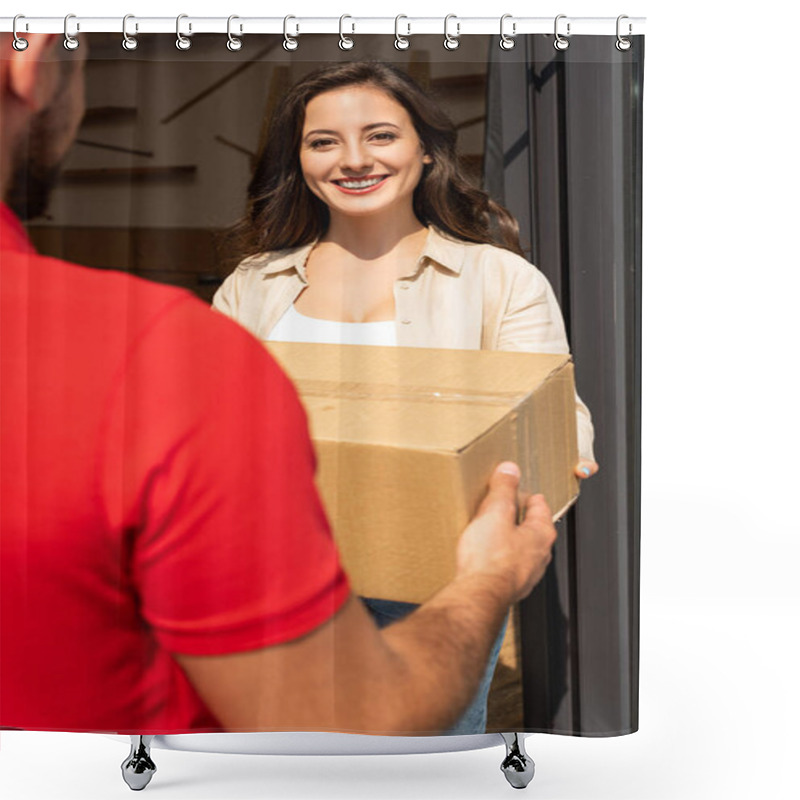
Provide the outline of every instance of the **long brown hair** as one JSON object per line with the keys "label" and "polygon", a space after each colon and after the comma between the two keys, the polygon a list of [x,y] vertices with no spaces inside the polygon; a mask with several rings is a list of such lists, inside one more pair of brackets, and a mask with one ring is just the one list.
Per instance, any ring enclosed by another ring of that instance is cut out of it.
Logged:
{"label": "long brown hair", "polygon": [[330,220],[328,207],[307,188],[301,169],[299,153],[306,106],[311,99],[324,92],[353,85],[373,86],[385,92],[406,109],[420,138],[424,152],[431,157],[413,194],[413,211],[423,226],[432,225],[455,238],[471,242],[494,244],[521,254],[518,224],[512,215],[485,192],[469,184],[460,172],[456,149],[457,131],[451,120],[427,94],[408,75],[392,65],[380,62],[351,62],[317,69],[296,83],[282,100],[273,116],[249,186],[246,214],[233,228],[233,246],[237,260],[260,253],[305,245],[321,237],[327,229]]}

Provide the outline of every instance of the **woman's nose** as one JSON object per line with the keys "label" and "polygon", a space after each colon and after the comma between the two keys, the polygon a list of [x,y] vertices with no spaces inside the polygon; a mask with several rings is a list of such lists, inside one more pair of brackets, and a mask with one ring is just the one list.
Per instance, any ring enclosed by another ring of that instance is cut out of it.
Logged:
{"label": "woman's nose", "polygon": [[345,170],[356,172],[362,172],[370,167],[373,161],[369,149],[359,142],[350,142],[343,149],[340,163],[340,167]]}

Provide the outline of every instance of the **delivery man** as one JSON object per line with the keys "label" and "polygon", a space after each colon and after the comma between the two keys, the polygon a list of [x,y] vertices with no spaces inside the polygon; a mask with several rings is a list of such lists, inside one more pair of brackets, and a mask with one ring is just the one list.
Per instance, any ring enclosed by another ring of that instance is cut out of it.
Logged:
{"label": "delivery man", "polygon": [[43,213],[49,189],[83,115],[83,50],[65,52],[58,35],[30,35],[28,49],[17,53],[8,34],[0,36],[0,289],[0,726],[38,730],[109,731],[143,734],[206,731],[342,731],[401,734],[444,731],[458,717],[478,685],[492,644],[512,603],[526,596],[544,573],[556,534],[543,498],[529,499],[522,524],[514,525],[518,468],[506,462],[494,472],[484,504],[459,541],[456,579],[409,618],[380,632],[350,590],[313,484],[314,458],[304,414],[291,384],[256,339],[185,292],[114,272],[92,270],[36,254],[20,221]]}

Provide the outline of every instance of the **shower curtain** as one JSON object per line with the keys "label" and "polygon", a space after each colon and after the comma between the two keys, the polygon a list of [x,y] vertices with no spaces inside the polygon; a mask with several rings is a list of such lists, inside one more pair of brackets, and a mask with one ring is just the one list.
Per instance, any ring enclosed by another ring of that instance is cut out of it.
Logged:
{"label": "shower curtain", "polygon": [[[173,34],[142,35],[136,49],[121,49],[119,34],[92,33],[86,67],[86,112],[45,214],[29,221],[26,230],[39,253],[99,270],[120,270],[148,280],[179,286],[209,304],[241,261],[230,230],[247,214],[248,189],[270,133],[270,122],[293,87],[316,69],[354,62],[384,62],[407,74],[456,126],[459,174],[508,210],[518,224],[521,252],[549,281],[574,361],[575,390],[591,414],[599,473],[581,482],[580,495],[560,520],[552,563],[529,597],[511,608],[489,680],[483,731],[545,732],[602,737],[630,733],[638,728],[639,441],[641,368],[641,163],[643,36],[631,37],[629,49],[616,49],[614,36],[575,36],[560,50],[551,34],[517,35],[513,49],[499,49],[497,36],[462,36],[457,50],[443,49],[441,36],[414,35],[408,50],[396,49],[392,36],[360,35],[351,49],[341,49],[336,36],[304,35],[294,52],[283,47],[284,36],[246,36],[243,48],[226,48],[224,36],[193,36],[190,49],[177,49]],[[354,487],[341,472],[335,482],[338,495],[322,494],[335,529],[338,505],[368,506],[368,487]],[[340,391],[328,377],[302,396],[304,402]],[[0,648],[0,679],[9,674],[14,642],[6,640]],[[11,606],[20,595],[2,596],[4,619],[22,611]],[[0,724],[25,729],[24,719],[0,720]],[[393,480],[402,484],[408,476],[396,467]],[[410,596],[398,599],[418,604],[429,596]],[[386,389],[396,399],[402,380]],[[425,391],[438,392],[434,373]],[[378,431],[377,437],[400,435],[393,431]],[[366,191],[354,182],[347,191]],[[6,697],[16,688],[2,685]],[[203,577],[213,587],[214,573]],[[428,564],[411,565],[423,573]]]}

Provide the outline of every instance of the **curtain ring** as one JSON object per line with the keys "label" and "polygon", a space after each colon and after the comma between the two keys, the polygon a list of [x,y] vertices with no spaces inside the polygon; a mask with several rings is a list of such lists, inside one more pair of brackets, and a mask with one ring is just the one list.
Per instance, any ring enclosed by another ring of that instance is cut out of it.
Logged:
{"label": "curtain ring", "polygon": [[508,14],[504,14],[500,20],[500,41],[499,43],[502,50],[510,50],[514,48],[515,44],[514,37],[516,34],[516,23],[512,21],[512,32],[510,36],[504,32],[504,24],[506,19],[510,19],[514,15]]}
{"label": "curtain ring", "polygon": [[[618,50],[622,52],[629,50],[631,47],[631,40],[621,35],[621,20],[630,18],[626,15],[620,15],[617,19],[616,31],[617,39],[615,45]],[[632,32],[632,26],[630,22],[628,24],[628,35],[630,36]]]}
{"label": "curtain ring", "polygon": [[[297,39],[289,35],[288,30],[288,24],[289,20],[296,20],[296,16],[288,15],[284,18],[283,32],[284,36],[283,48],[288,51],[293,51],[297,49],[298,45]],[[297,25],[297,34],[299,34],[299,25]]]}
{"label": "curtain ring", "polygon": [[[134,37],[129,35],[127,31],[127,23],[129,19],[135,19],[134,15],[130,14],[127,14],[123,17],[122,28],[123,39],[120,45],[127,51],[131,51],[136,49],[138,45],[138,40]],[[135,31],[138,31],[138,23],[135,23]]]}
{"label": "curtain ring", "polygon": [[[554,28],[554,46],[556,50],[563,51],[567,49],[570,43],[569,40],[559,33],[558,28],[559,20],[568,18],[565,14],[560,14],[555,17]],[[566,28],[567,38],[571,32],[571,25],[568,20]]]}
{"label": "curtain ring", "polygon": [[[444,24],[444,40],[443,45],[446,49],[451,51],[457,49],[460,43],[458,37],[460,34],[460,23],[457,19],[457,15],[453,14],[449,14],[445,17]],[[456,19],[456,31],[455,35],[451,35],[448,30],[448,24],[451,19]]]}
{"label": "curtain ring", "polygon": [[[176,20],[176,33],[177,37],[176,42],[176,46],[179,50],[184,51],[188,50],[191,46],[191,41],[188,37],[181,33],[180,25],[182,19],[188,18],[188,14],[179,14]],[[189,32],[191,36],[192,26],[190,21],[189,26]]]}
{"label": "curtain ring", "polygon": [[[343,28],[344,20],[347,19],[353,20],[352,16],[345,14],[340,17],[339,24],[339,33],[340,39],[338,44],[341,49],[346,51],[352,49],[354,45],[353,39],[344,35]],[[353,22],[351,33],[355,33],[355,25]]]}
{"label": "curtain ring", "polygon": [[[243,44],[241,39],[232,35],[231,27],[232,21],[240,18],[236,15],[232,15],[228,17],[227,26],[227,32],[228,40],[226,45],[230,52],[237,52],[242,48]],[[239,27],[241,35],[242,32],[242,27],[241,23]]]}
{"label": "curtain ring", "polygon": [[409,48],[410,43],[407,37],[411,36],[410,27],[410,23],[407,23],[408,32],[405,37],[400,35],[399,30],[399,23],[401,19],[408,19],[407,15],[398,15],[395,19],[395,40],[394,45],[397,50],[405,50]]}
{"label": "curtain ring", "polygon": [[[67,14],[64,19],[64,36],[63,47],[69,51],[73,51],[78,48],[79,44],[78,39],[69,34],[68,29],[69,20],[77,17],[75,14]],[[76,24],[76,31],[79,31],[79,24]]]}
{"label": "curtain ring", "polygon": [[[21,52],[27,49],[29,42],[25,39],[18,36],[17,29],[18,20],[27,18],[23,15],[19,14],[13,18],[12,28],[13,38],[12,46],[16,51]],[[27,29],[27,22],[26,27]]]}

